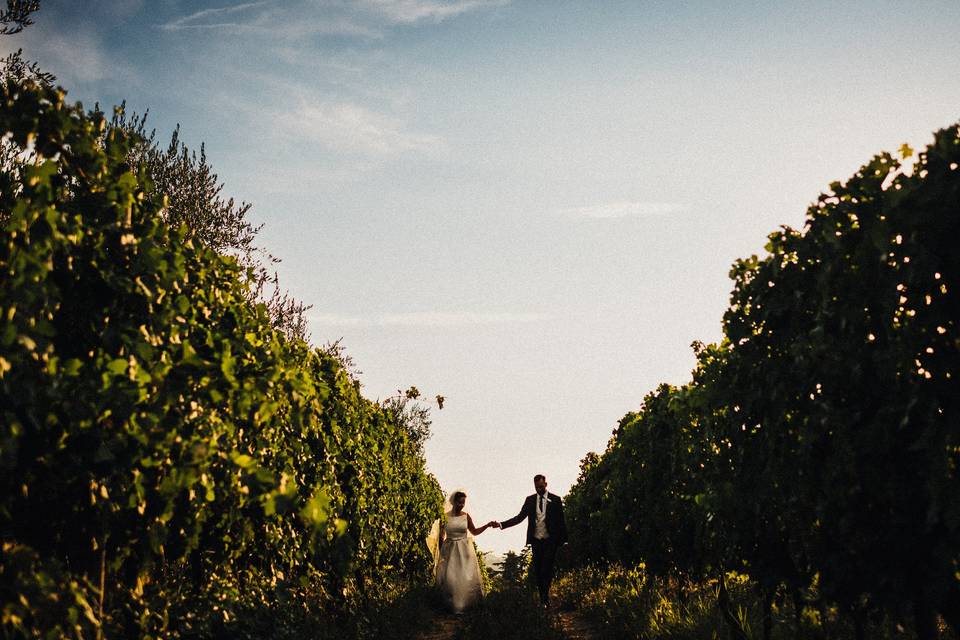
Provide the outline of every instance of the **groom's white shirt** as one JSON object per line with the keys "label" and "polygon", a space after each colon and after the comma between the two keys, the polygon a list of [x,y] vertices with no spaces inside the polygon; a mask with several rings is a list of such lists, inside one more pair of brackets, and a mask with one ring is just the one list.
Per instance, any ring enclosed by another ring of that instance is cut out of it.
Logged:
{"label": "groom's white shirt", "polygon": [[550,501],[546,492],[543,496],[543,508],[541,509],[541,502],[539,494],[536,497],[535,504],[536,514],[534,534],[534,538],[539,539],[546,539],[548,536],[546,525],[545,516],[547,505]]}

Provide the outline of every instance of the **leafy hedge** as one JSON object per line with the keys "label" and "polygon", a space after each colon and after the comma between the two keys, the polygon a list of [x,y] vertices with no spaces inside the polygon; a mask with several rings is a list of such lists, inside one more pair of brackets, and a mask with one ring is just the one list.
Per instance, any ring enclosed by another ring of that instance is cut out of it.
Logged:
{"label": "leafy hedge", "polygon": [[64,92],[8,82],[0,95],[0,130],[23,148],[34,148],[40,161],[15,174],[16,195],[0,248],[0,539],[0,597],[5,635],[208,635],[251,607],[287,602],[308,616],[332,616],[400,585],[428,579],[428,557],[421,541],[428,523],[440,514],[441,493],[399,411],[363,399],[357,383],[333,357],[272,329],[264,307],[250,305],[237,262],[197,243],[161,222],[164,200],[152,192],[147,174],[126,164],[132,142],[121,129],[107,129],[103,116],[66,103]]}
{"label": "leafy hedge", "polygon": [[812,595],[851,614],[861,634],[869,612],[884,611],[911,622],[921,638],[937,637],[936,613],[960,631],[960,363],[960,251],[960,131],[954,126],[941,130],[911,170],[901,164],[913,154],[905,145],[899,159],[887,153],[876,156],[844,184],[837,182],[809,208],[804,230],[785,228],[770,235],[766,256],[738,260],[730,273],[735,285],[723,323],[725,337],[720,345],[695,345],[698,362],[691,383],[679,388],[664,386],[645,398],[641,411],[625,416],[603,456],[588,455],[567,503],[572,537],[581,561],[645,563],[651,574],[697,580],[732,569],[747,571],[762,586],[768,606],[777,593],[791,593],[799,606]]}

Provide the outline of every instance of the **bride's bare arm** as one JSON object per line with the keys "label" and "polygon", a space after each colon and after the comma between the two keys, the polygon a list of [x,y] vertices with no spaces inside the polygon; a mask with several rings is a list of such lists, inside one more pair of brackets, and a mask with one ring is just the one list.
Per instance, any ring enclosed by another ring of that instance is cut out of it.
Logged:
{"label": "bride's bare arm", "polygon": [[475,536],[479,535],[485,531],[493,523],[488,523],[478,528],[475,527],[471,517],[467,514],[468,521],[467,519],[468,528],[471,534]]}

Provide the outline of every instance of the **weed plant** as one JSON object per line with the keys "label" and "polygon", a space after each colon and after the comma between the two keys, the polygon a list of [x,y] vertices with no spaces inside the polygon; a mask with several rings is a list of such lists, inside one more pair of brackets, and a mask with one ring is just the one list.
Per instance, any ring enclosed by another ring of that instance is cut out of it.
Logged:
{"label": "weed plant", "polygon": [[564,636],[559,627],[555,612],[546,610],[539,605],[534,590],[522,587],[509,586],[488,593],[481,604],[463,614],[463,623],[460,631],[455,635],[456,640],[478,640],[492,638],[500,640],[520,639],[525,640],[562,640]]}
{"label": "weed plant", "polygon": [[[555,582],[554,591],[561,609],[580,612],[597,627],[600,638],[634,638],[648,640],[715,640],[732,637],[717,603],[717,581],[681,585],[674,580],[656,579],[648,575],[642,564],[630,569],[617,566],[606,569],[587,567],[567,572]],[[790,598],[778,597],[772,608],[771,640],[851,640],[857,637],[852,617],[836,608],[818,605],[817,593],[810,593],[799,612]],[[764,636],[762,601],[757,584],[747,575],[732,573],[726,577],[732,612],[748,640],[761,640]],[[865,619],[864,637],[874,640],[915,640],[917,636],[910,627],[878,614]],[[957,635],[949,631],[941,621],[939,625],[940,639],[956,640]]]}
{"label": "weed plant", "polygon": [[402,593],[398,592],[391,598],[375,600],[349,614],[326,612],[305,606],[306,599],[300,594],[285,601],[278,601],[240,610],[230,623],[218,623],[203,630],[198,637],[238,640],[300,640],[307,638],[314,640],[405,640],[416,637],[429,627],[439,608],[434,589],[419,587]]}

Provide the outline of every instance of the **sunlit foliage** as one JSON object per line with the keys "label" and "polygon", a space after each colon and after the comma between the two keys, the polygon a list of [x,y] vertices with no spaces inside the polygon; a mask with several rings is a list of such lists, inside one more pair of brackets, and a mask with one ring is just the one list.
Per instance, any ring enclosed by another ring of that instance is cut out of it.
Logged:
{"label": "sunlit foliage", "polygon": [[336,358],[274,329],[264,305],[251,305],[247,278],[238,262],[164,222],[160,212],[169,202],[156,190],[144,165],[130,163],[131,137],[100,115],[67,103],[61,90],[8,80],[0,90],[0,133],[33,154],[20,173],[0,244],[0,516],[3,630],[6,635],[163,636],[225,634],[239,638],[247,627],[237,621],[251,610],[269,611],[276,624],[292,619],[322,621],[398,588],[429,579],[428,556],[422,540],[429,522],[439,515],[441,496],[436,481],[426,472],[420,446],[395,410],[366,400]]}

